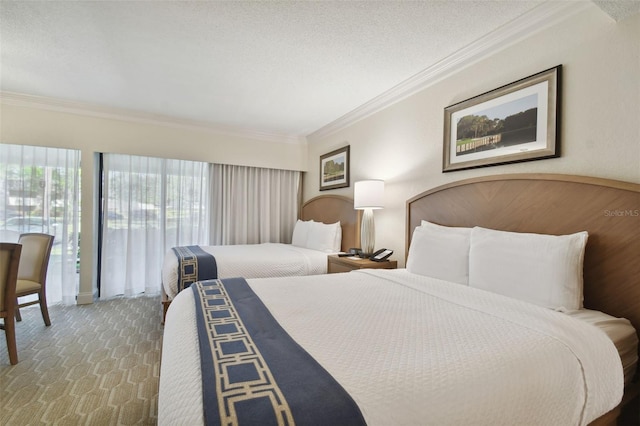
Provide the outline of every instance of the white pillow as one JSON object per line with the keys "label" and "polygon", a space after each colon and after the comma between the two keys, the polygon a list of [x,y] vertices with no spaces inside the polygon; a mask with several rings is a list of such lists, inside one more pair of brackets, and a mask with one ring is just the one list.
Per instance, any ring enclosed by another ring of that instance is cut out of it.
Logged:
{"label": "white pillow", "polygon": [[306,246],[307,248],[330,253],[334,253],[339,251],[341,247],[335,248],[337,236],[336,235],[340,226],[340,221],[333,224],[326,224],[319,222],[312,222],[309,232]]}
{"label": "white pillow", "polygon": [[507,232],[476,227],[472,229],[469,262],[469,286],[478,288],[501,294],[553,309],[563,308],[570,310],[583,308],[583,262],[588,233],[584,231],[569,235],[558,236],[539,234]]}
{"label": "white pillow", "polygon": [[409,272],[466,285],[468,284],[468,260],[471,228],[448,227],[435,224],[422,220],[422,225],[417,227],[414,231],[409,251],[406,268]]}
{"label": "white pillow", "polygon": [[291,244],[295,246],[300,247],[306,248],[310,227],[313,220],[307,221],[303,221],[298,219],[294,227]]}

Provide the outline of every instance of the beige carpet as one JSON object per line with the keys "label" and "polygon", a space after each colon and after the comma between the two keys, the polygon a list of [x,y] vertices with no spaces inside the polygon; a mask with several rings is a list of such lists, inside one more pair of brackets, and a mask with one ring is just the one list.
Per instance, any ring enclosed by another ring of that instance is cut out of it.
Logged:
{"label": "beige carpet", "polygon": [[19,363],[13,367],[9,363],[4,332],[0,330],[0,425],[27,425],[42,424],[65,425],[114,425],[157,424],[157,403],[162,333],[160,318],[161,305],[159,297],[116,298],[81,306],[68,306],[56,305],[50,307],[51,327],[45,327],[38,306],[21,309],[23,321],[17,324],[17,340]]}

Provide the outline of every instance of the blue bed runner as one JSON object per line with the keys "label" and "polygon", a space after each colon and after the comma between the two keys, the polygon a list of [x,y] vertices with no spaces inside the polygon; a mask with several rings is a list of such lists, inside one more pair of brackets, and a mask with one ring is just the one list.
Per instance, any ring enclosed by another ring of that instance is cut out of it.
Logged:
{"label": "blue bed runner", "polygon": [[217,264],[214,256],[204,250],[199,246],[195,245],[193,246],[185,246],[173,247],[173,250],[178,260],[178,275],[177,290],[179,292],[190,286],[193,282],[210,279],[218,278],[217,271]]}
{"label": "blue bed runner", "polygon": [[335,379],[286,333],[242,277],[198,282],[191,286],[195,296],[196,310],[202,369],[204,417],[207,425],[366,425],[360,410],[350,396]]}

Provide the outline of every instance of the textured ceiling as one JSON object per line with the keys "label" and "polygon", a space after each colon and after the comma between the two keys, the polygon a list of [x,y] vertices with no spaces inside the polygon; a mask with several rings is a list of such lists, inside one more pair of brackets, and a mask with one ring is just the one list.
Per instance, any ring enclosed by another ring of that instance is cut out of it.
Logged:
{"label": "textured ceiling", "polygon": [[263,1],[75,1],[15,2],[1,0],[0,7],[1,91],[38,96],[197,121],[233,128],[299,136],[315,131],[540,5],[542,1],[283,1],[279,2]]}
{"label": "textured ceiling", "polygon": [[640,12],[640,0],[594,0],[594,3],[613,18],[617,21],[619,21]]}

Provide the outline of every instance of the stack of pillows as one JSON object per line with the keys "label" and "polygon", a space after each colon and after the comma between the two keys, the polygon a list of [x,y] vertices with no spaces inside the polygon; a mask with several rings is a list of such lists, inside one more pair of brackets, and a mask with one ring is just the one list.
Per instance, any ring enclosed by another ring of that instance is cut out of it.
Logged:
{"label": "stack of pillows", "polygon": [[312,220],[307,221],[297,220],[294,228],[291,245],[311,249],[328,253],[335,253],[340,252],[341,246],[342,231],[340,222],[329,224],[325,224],[321,222],[316,222]]}
{"label": "stack of pillows", "polygon": [[569,235],[556,236],[552,235],[499,231],[480,227],[469,228],[447,227],[422,220],[422,225],[415,228],[411,243],[406,268],[410,272],[474,287],[515,298],[556,310],[576,310],[583,308],[583,262],[588,233],[584,231]]}

